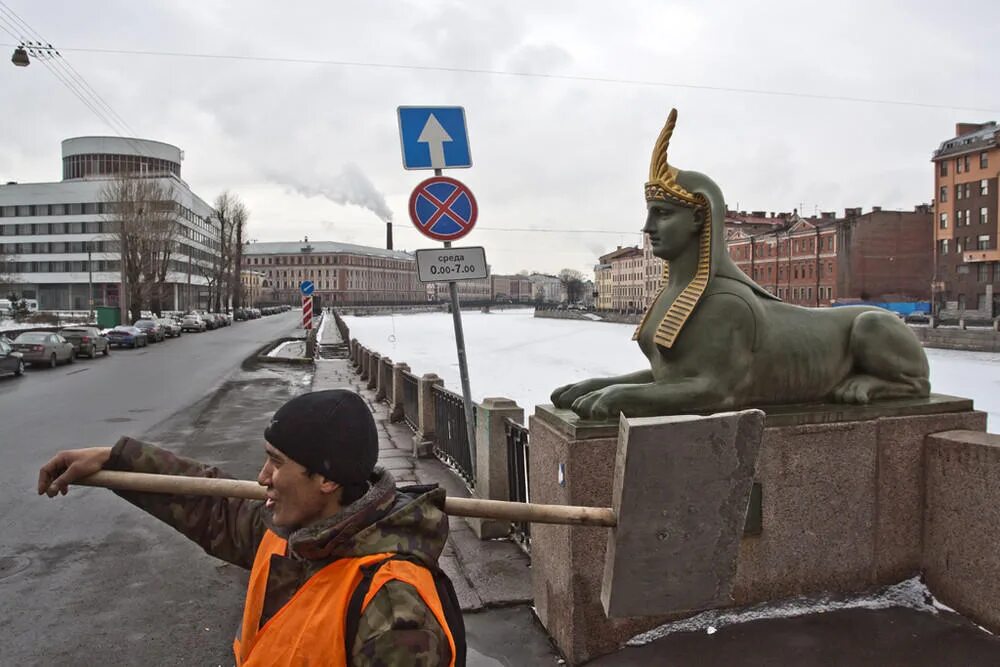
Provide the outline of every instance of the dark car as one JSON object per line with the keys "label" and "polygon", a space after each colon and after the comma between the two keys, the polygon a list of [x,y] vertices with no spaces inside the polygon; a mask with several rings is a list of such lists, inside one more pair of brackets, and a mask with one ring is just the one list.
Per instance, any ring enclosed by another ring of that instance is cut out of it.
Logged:
{"label": "dark car", "polygon": [[147,346],[148,342],[147,336],[140,328],[125,325],[121,325],[108,330],[105,334],[109,341],[113,345],[122,346],[134,348]]}
{"label": "dark car", "polygon": [[150,319],[140,319],[135,322],[134,326],[146,334],[148,341],[153,343],[165,340],[165,332],[162,326],[156,320]]}
{"label": "dark car", "polygon": [[24,362],[22,354],[14,350],[11,344],[7,342],[4,338],[0,337],[0,374],[5,373],[11,373],[17,376],[21,376],[24,371]]}
{"label": "dark car", "polygon": [[99,351],[106,356],[110,353],[110,344],[108,339],[101,335],[99,329],[92,327],[67,327],[58,333],[71,343],[77,356],[86,356],[93,359]]}

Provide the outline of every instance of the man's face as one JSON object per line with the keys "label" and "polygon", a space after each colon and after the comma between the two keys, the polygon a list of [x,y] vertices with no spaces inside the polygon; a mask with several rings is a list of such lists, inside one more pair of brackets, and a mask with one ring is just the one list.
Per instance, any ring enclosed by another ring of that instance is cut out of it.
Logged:
{"label": "man's face", "polygon": [[258,476],[258,483],[267,487],[267,497],[266,506],[272,510],[274,524],[282,528],[297,529],[322,517],[329,507],[332,491],[337,488],[335,484],[316,474],[310,474],[305,467],[291,459],[269,444],[265,443],[267,459]]}
{"label": "man's face", "polygon": [[700,223],[693,208],[673,204],[656,200],[647,202],[648,213],[646,223],[642,231],[649,236],[652,251],[655,256],[669,261],[677,258],[692,241],[700,229]]}

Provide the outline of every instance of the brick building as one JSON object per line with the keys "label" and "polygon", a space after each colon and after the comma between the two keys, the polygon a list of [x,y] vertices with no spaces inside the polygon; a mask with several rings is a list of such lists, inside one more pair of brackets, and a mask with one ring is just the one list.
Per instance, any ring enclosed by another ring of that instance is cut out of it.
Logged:
{"label": "brick building", "polygon": [[492,296],[493,302],[530,303],[534,299],[532,283],[529,277],[520,275],[491,275]]}
{"label": "brick building", "polygon": [[261,295],[261,300],[282,303],[296,303],[300,297],[299,286],[304,279],[315,282],[315,294],[321,297],[323,304],[348,304],[352,305],[426,303],[427,293],[425,286],[417,280],[416,262],[413,255],[405,252],[334,242],[311,242],[307,239],[301,242],[259,242],[246,244],[243,256],[244,269],[263,273],[268,286]]}
{"label": "brick building", "polygon": [[982,124],[960,123],[956,125],[955,136],[943,142],[933,155],[935,194],[934,212],[935,262],[936,274],[933,279],[935,310],[947,316],[970,315],[992,317],[1000,313],[1000,251],[997,243],[1000,221],[998,179],[1000,172],[1000,146],[997,141],[1000,130],[995,121]]}
{"label": "brick building", "polygon": [[830,211],[813,218],[801,218],[796,213],[780,218],[782,225],[767,231],[752,234],[740,229],[730,230],[727,237],[730,255],[739,268],[763,287],[786,302],[809,307],[827,306],[838,300],[913,301],[928,299],[933,265],[932,216],[929,206],[918,205],[913,212],[885,211],[878,207],[863,215],[860,208],[847,209],[841,219]]}

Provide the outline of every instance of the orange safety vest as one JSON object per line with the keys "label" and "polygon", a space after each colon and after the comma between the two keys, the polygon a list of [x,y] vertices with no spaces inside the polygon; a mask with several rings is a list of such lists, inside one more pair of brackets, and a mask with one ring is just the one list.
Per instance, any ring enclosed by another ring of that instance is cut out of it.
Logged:
{"label": "orange safety vest", "polygon": [[[272,555],[284,556],[287,550],[287,542],[268,529],[259,546],[251,571],[240,633],[233,646],[237,667],[286,667],[307,665],[311,667],[343,667],[349,664],[345,649],[345,633],[348,605],[353,592],[362,579],[361,568],[391,558],[394,553],[383,553],[336,560],[315,574],[260,628],[260,623]],[[362,613],[376,593],[390,580],[401,580],[414,586],[446,634],[451,651],[450,667],[455,667],[456,646],[431,574],[427,568],[404,560],[390,560],[377,570],[362,604]]]}

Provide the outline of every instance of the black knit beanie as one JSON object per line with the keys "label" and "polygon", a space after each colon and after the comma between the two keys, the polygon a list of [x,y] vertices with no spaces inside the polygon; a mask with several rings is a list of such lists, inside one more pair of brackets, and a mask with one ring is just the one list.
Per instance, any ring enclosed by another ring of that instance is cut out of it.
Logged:
{"label": "black knit beanie", "polygon": [[334,389],[303,394],[285,403],[274,415],[264,434],[267,442],[311,472],[320,474],[331,481],[344,485],[364,483],[371,474],[378,458],[378,440],[376,427],[371,412],[363,398],[356,393],[343,389]]}

